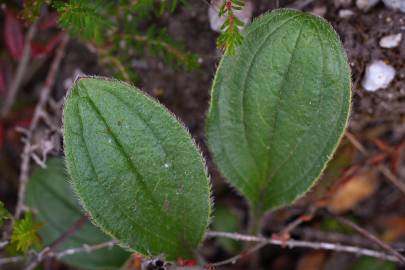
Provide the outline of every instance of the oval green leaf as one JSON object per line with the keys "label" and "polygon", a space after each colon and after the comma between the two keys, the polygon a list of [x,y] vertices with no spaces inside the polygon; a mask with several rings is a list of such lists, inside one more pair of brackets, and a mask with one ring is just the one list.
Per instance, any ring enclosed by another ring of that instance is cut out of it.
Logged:
{"label": "oval green leaf", "polygon": [[[27,202],[28,206],[36,210],[36,216],[43,226],[40,231],[40,233],[45,245],[49,245],[64,233],[83,216],[83,212],[69,184],[63,160],[56,158],[48,160],[46,169],[38,168],[34,170],[27,187]],[[70,265],[83,269],[93,269],[97,270],[114,269],[119,269],[131,255],[118,247],[110,249],[104,249],[89,253],[81,253],[69,256],[65,256],[61,260]],[[85,244],[92,245],[108,241],[112,239],[88,222],[78,230],[58,247],[59,250],[80,247]]]}
{"label": "oval green leaf", "polygon": [[64,113],[64,132],[65,152],[68,171],[71,176],[74,188],[84,207],[90,214],[96,225],[119,241],[122,246],[145,255],[158,255],[163,254],[170,260],[178,257],[191,258],[204,235],[208,224],[211,210],[210,193],[210,186],[203,159],[188,132],[166,109],[134,87],[119,81],[102,78],[83,77],[76,81],[67,98]]}
{"label": "oval green leaf", "polygon": [[225,177],[243,194],[247,197],[256,213],[292,203],[296,198],[306,192],[319,176],[335,150],[347,124],[350,105],[350,72],[346,56],[336,32],[324,19],[301,12],[290,10],[277,10],[261,17],[248,26],[244,34],[244,40],[234,56],[225,55],[220,64],[213,84],[211,105],[208,117],[207,128],[208,143],[215,162]]}

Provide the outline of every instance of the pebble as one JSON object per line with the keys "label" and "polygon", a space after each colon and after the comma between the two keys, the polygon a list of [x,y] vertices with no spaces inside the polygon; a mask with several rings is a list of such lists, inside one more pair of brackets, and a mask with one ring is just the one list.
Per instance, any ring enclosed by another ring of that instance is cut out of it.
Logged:
{"label": "pebble", "polygon": [[394,10],[398,10],[404,13],[405,13],[405,0],[383,0],[384,4],[389,8],[390,8]]}
{"label": "pebble", "polygon": [[71,77],[66,79],[63,81],[63,85],[66,90],[70,89],[73,85],[76,79],[80,76],[86,75],[82,72],[82,70],[78,68],[76,68],[73,73]]}
{"label": "pebble", "polygon": [[385,36],[379,41],[379,45],[384,48],[394,48],[398,46],[402,38],[402,33],[397,33],[399,34],[394,34],[386,36]]}
{"label": "pebble", "polygon": [[352,17],[355,13],[352,10],[348,9],[343,9],[339,10],[339,16],[340,18],[344,18],[344,19]]}
{"label": "pebble", "polygon": [[368,11],[373,7],[380,1],[378,0],[356,0],[356,5],[360,10],[364,11]]}
{"label": "pebble", "polygon": [[[209,21],[210,23],[211,29],[217,32],[221,32],[221,27],[223,24],[225,20],[225,16],[223,16],[219,17],[218,12],[223,2],[223,0],[213,0],[208,10]],[[249,23],[251,21],[253,13],[253,6],[252,2],[248,1],[245,1],[244,8],[243,6],[242,10],[237,10],[234,12],[237,18],[243,22],[245,24]]]}
{"label": "pebble", "polygon": [[327,12],[327,7],[325,6],[316,6],[310,13],[314,15],[324,17]]}
{"label": "pebble", "polygon": [[362,85],[365,90],[373,92],[379,89],[383,88],[387,88],[390,82],[394,79],[396,71],[393,67],[380,60],[376,60],[367,66],[364,78],[362,82]]}

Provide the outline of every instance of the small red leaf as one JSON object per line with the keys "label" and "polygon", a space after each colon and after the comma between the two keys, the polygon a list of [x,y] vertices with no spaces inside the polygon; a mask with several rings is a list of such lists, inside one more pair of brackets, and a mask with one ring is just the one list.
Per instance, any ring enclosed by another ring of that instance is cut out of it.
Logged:
{"label": "small red leaf", "polygon": [[196,266],[197,264],[196,260],[186,260],[181,258],[177,258],[177,260],[176,260],[179,266]]}
{"label": "small red leaf", "polygon": [[8,9],[5,9],[5,13],[4,34],[4,38],[6,47],[13,59],[20,60],[23,54],[24,40],[22,23],[19,21],[14,13]]}

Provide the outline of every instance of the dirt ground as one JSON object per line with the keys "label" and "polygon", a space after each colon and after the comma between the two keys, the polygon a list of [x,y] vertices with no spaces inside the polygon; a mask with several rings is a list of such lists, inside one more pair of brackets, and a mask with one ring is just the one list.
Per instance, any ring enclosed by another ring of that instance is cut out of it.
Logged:
{"label": "dirt ground", "polygon": [[[381,48],[378,43],[382,36],[401,32],[405,35],[405,14],[387,9],[382,2],[368,12],[360,11],[353,3],[346,8],[356,13],[351,18],[342,18],[337,15],[342,7],[336,7],[332,1],[317,0],[305,6],[304,10],[310,12],[322,12],[324,17],[331,22],[342,39],[352,69],[353,93],[352,108],[349,129],[363,144],[370,156],[382,150],[372,141],[378,138],[388,145],[397,146],[405,139],[405,37],[397,47],[392,49]],[[221,53],[216,47],[217,34],[210,29],[207,12],[208,6],[204,0],[194,0],[172,15],[163,18],[161,23],[167,25],[170,34],[177,40],[184,42],[189,50],[196,53],[200,57],[201,67],[192,73],[166,67],[161,60],[151,57],[139,60],[142,64],[136,69],[140,76],[139,87],[156,98],[183,121],[204,153],[214,187],[215,201],[221,204],[230,205],[240,213],[242,224],[246,224],[248,207],[241,197],[227,185],[213,164],[205,144],[204,131],[205,118],[209,103],[211,84]],[[398,230],[402,230],[402,235],[395,239],[395,243],[405,243],[405,196],[379,174],[377,188],[373,193],[351,209],[350,215],[355,216],[356,221],[370,231],[381,233],[385,230],[384,219],[389,216],[401,218],[403,223]],[[263,266],[267,269],[312,269],[301,265],[308,262],[319,261],[317,269],[350,269],[356,257],[341,253],[330,253],[300,249],[288,250],[277,247],[265,247],[259,254]],[[6,122],[6,144],[0,152],[0,197],[11,210],[16,201],[19,166],[19,156],[22,149],[17,134],[8,123],[12,123],[13,115]],[[64,81],[74,75],[74,71],[79,68],[85,74],[109,75],[107,71],[99,64],[97,57],[82,44],[74,40],[70,42],[57,79],[53,96],[56,101],[65,95]],[[396,76],[387,88],[372,92],[365,91],[361,85],[366,65],[376,59],[380,59],[396,68]],[[306,212],[309,205],[298,206],[278,211],[269,215],[263,233],[269,236],[287,224],[296,217]],[[46,75],[48,65],[46,62],[24,87],[20,102],[26,108],[16,117],[23,118],[21,114],[29,116],[32,112],[38,92],[38,84]],[[210,262],[225,259],[230,255],[214,241],[209,240],[201,251]],[[298,228],[296,236],[303,239],[314,237],[305,235],[305,230],[315,228],[326,219],[321,213],[312,221]],[[276,1],[255,0],[254,17],[276,7]],[[405,180],[405,158],[401,158],[397,176]],[[246,269],[243,262],[220,269]],[[295,3],[294,1],[280,1],[279,6],[284,7]],[[354,160],[361,161],[367,157],[356,152]],[[55,113],[56,123],[60,124],[59,114]]]}

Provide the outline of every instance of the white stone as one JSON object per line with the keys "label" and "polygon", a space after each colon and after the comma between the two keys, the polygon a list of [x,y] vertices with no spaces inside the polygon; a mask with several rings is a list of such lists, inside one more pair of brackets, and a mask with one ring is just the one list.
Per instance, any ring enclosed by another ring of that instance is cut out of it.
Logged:
{"label": "white stone", "polygon": [[66,90],[70,89],[73,85],[75,80],[80,76],[86,75],[78,68],[76,68],[73,73],[71,77],[66,79],[63,81],[63,85]]}
{"label": "white stone", "polygon": [[384,4],[389,8],[393,9],[394,10],[400,10],[400,11],[405,13],[405,0],[383,0]]}
{"label": "white stone", "polygon": [[355,13],[352,10],[348,9],[341,9],[343,10],[339,10],[339,17],[342,18],[346,18],[344,19],[352,17]]}
{"label": "white stone", "polygon": [[364,11],[368,11],[380,1],[378,0],[356,0],[356,5],[359,9]]}
{"label": "white stone", "polygon": [[310,13],[314,15],[324,17],[327,12],[327,7],[325,6],[316,6]]}
{"label": "white stone", "polygon": [[385,36],[380,40],[379,45],[384,48],[394,48],[398,46],[402,38],[402,33],[398,33],[400,34],[396,34]]}
{"label": "white stone", "polygon": [[396,71],[393,67],[380,60],[376,60],[369,64],[366,68],[365,76],[362,82],[363,88],[367,91],[371,91],[373,92],[379,89],[388,87],[389,83],[394,79]]}
{"label": "white stone", "polygon": [[[226,16],[223,16],[219,17],[218,13],[221,6],[223,2],[223,0],[213,0],[208,10],[209,21],[210,23],[211,29],[217,32],[221,32],[221,27],[225,21]],[[243,22],[245,24],[249,23],[251,20],[253,12],[253,6],[252,2],[248,1],[246,1],[242,10],[237,10],[234,12],[237,18]]]}

